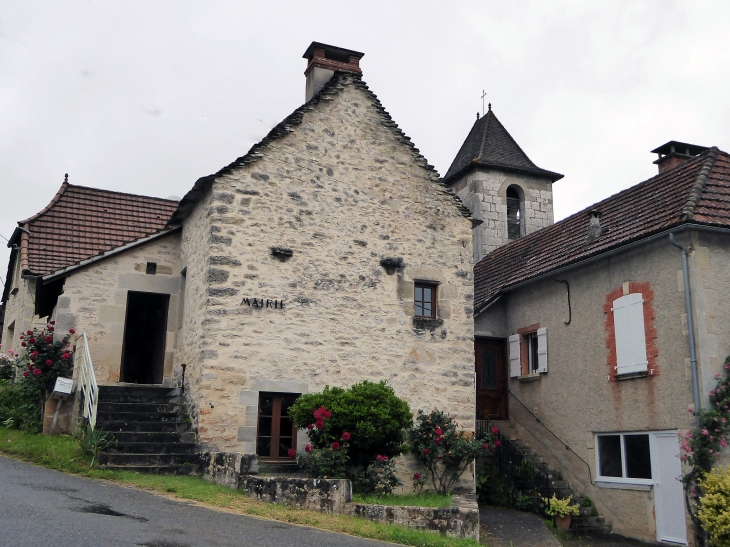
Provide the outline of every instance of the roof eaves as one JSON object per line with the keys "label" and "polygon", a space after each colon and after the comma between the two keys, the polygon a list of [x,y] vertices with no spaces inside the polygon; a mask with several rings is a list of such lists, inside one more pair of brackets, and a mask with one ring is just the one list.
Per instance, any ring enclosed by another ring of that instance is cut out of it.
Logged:
{"label": "roof eaves", "polygon": [[707,181],[718,155],[719,150],[716,146],[709,149],[707,157],[704,161],[701,169],[695,181],[690,190],[688,198],[681,212],[681,216],[683,220],[692,220],[695,209],[702,196]]}
{"label": "roof eaves", "polygon": [[70,185],[67,181],[63,182],[60,188],[47,206],[39,212],[32,216],[24,220],[18,222],[19,227],[20,226],[27,225],[45,214],[52,209],[55,204],[56,204],[66,191]]}

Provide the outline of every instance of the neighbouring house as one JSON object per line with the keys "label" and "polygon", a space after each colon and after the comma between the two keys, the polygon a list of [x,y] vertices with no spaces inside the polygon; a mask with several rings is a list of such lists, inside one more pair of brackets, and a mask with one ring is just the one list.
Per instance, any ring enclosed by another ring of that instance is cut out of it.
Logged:
{"label": "neighbouring house", "polygon": [[[694,326],[700,404],[704,409],[730,347],[730,236],[730,154],[717,150],[672,141],[655,150],[660,174],[532,234],[529,228],[508,244],[492,250],[475,265],[475,342],[478,410],[493,419],[500,419],[568,481],[577,490],[590,497],[617,533],[649,540],[686,544],[690,526],[683,495],[678,435],[692,429],[693,387],[685,283],[691,288],[690,324]],[[670,241],[670,233],[688,251],[689,279],[684,278],[682,251]],[[490,190],[490,195],[505,196],[506,176],[503,185]],[[503,222],[505,205],[497,205]]]}
{"label": "neighbouring house", "polygon": [[[201,451],[246,453],[274,461],[290,461],[289,448],[303,449],[302,438],[286,415],[293,397],[332,385],[345,387],[364,380],[386,380],[414,411],[438,408],[452,414],[466,430],[474,430],[475,391],[473,365],[473,277],[472,228],[479,223],[402,132],[361,77],[361,53],[315,42],[306,50],[306,101],[246,154],[214,174],[199,179],[180,202],[117,193],[65,184],[47,208],[19,225],[13,236],[8,283],[3,299],[5,311],[4,344],[17,349],[20,332],[53,318],[60,333],[71,327],[86,334],[97,378],[113,405],[140,403],[140,384],[185,388],[182,396]],[[463,486],[474,489],[473,473],[468,473]],[[107,406],[104,413],[120,412],[120,406]],[[113,428],[124,427],[109,414]]]}

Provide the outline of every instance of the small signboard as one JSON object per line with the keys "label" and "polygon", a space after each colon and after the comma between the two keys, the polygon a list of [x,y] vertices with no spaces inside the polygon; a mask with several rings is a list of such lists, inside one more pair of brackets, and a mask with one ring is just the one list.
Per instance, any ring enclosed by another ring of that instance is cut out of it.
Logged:
{"label": "small signboard", "polygon": [[56,381],[53,391],[52,397],[59,399],[65,399],[71,393],[73,384],[73,380],[69,378],[65,378],[59,377]]}

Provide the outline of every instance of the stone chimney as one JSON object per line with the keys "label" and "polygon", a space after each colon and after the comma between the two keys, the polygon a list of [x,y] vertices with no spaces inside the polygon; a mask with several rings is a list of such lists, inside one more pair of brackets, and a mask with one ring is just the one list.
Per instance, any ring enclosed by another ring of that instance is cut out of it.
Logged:
{"label": "stone chimney", "polygon": [[320,91],[333,75],[335,71],[341,71],[362,74],[359,63],[364,53],[333,46],[313,41],[302,56],[309,61],[305,71],[306,81],[306,89],[305,102],[309,101]]}
{"label": "stone chimney", "polygon": [[588,212],[589,220],[589,224],[588,235],[586,239],[586,244],[590,244],[599,238],[603,232],[603,230],[600,223],[601,213],[600,211],[594,209],[589,211]]}
{"label": "stone chimney", "polygon": [[674,168],[708,149],[708,147],[699,146],[675,141],[671,141],[651,151],[651,153],[658,153],[658,159],[652,162],[658,166],[658,171],[660,174]]}

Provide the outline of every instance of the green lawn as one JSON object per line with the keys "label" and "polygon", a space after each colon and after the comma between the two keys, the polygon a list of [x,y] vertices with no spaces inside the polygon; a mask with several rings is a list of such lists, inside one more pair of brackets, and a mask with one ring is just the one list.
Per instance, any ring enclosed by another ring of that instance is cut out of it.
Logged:
{"label": "green lawn", "polygon": [[358,503],[382,505],[415,506],[443,508],[452,506],[452,498],[450,494],[444,495],[429,492],[425,492],[420,494],[396,495],[392,495],[379,497],[374,495],[368,496],[356,494],[353,495],[353,501]]}
{"label": "green lawn", "polygon": [[32,435],[0,427],[0,453],[17,459],[64,472],[122,483],[183,500],[190,500],[210,508],[222,508],[238,514],[252,515],[295,524],[310,526],[325,530],[344,533],[356,536],[417,547],[478,547],[479,543],[473,540],[447,538],[437,533],[411,530],[400,526],[379,524],[355,517],[335,514],[329,514],[266,503],[249,498],[238,491],[209,482],[197,477],[144,475],[139,473],[93,470],[89,470],[89,459],[82,453],[72,436],[56,436]]}

